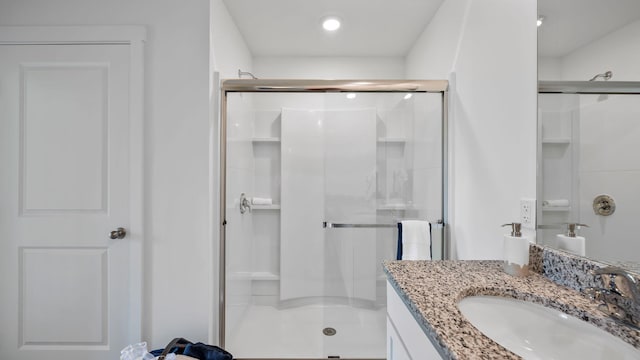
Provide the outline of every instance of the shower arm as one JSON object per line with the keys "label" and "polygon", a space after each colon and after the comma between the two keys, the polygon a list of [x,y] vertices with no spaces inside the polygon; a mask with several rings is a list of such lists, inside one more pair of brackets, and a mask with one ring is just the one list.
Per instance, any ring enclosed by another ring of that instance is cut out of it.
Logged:
{"label": "shower arm", "polygon": [[603,78],[606,82],[607,81],[611,79],[613,75],[612,71],[607,71],[604,73],[595,75],[594,77],[589,80],[590,81],[594,81],[599,78]]}
{"label": "shower arm", "polygon": [[254,76],[251,72],[241,71],[239,68],[238,70],[238,78],[242,78],[242,76],[250,76],[253,80],[257,80],[258,78]]}

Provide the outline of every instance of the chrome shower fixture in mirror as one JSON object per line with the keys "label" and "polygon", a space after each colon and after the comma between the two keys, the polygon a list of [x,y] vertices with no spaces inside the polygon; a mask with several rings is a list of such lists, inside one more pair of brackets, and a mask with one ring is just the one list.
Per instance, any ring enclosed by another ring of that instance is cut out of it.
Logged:
{"label": "chrome shower fixture in mirror", "polygon": [[614,199],[610,195],[602,194],[604,195],[599,195],[594,198],[593,203],[593,210],[596,215],[605,216],[610,216],[615,212],[616,206]]}
{"label": "chrome shower fixture in mirror", "polygon": [[604,73],[598,74],[588,80],[590,81],[594,81],[598,79],[598,78],[602,78],[605,81],[607,81],[611,79],[613,75],[612,71],[607,71]]}

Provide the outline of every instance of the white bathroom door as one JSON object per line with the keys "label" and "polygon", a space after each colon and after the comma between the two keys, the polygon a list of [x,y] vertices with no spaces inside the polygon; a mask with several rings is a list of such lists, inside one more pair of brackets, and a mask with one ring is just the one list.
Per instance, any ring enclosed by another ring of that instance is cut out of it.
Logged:
{"label": "white bathroom door", "polygon": [[[130,168],[130,46],[126,44],[22,45],[5,45],[0,46],[0,286],[0,359],[31,360],[117,359],[122,348],[131,342],[138,341],[139,309],[135,308],[139,294],[129,276],[141,265],[130,245],[139,240],[139,229],[131,229],[130,197],[138,194],[131,193]],[[127,233],[116,234],[112,240],[110,232],[122,227]]]}

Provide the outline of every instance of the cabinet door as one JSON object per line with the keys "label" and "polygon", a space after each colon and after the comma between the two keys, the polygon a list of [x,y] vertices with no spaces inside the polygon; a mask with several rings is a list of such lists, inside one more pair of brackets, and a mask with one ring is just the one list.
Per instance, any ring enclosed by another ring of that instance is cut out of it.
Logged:
{"label": "cabinet door", "polygon": [[[396,332],[410,359],[430,359],[443,359],[438,351],[413,316],[405,304],[391,284],[387,281],[387,315]],[[399,345],[394,342],[394,350]]]}
{"label": "cabinet door", "polygon": [[411,359],[402,341],[389,317],[387,317],[387,360],[409,360]]}

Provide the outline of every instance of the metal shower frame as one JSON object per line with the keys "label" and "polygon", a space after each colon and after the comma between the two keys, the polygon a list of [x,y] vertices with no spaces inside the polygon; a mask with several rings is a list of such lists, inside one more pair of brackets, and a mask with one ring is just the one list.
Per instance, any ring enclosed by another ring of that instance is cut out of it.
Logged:
{"label": "metal shower frame", "polygon": [[229,93],[245,92],[332,93],[365,92],[372,93],[438,93],[442,94],[442,193],[442,259],[449,259],[449,248],[446,223],[448,223],[448,80],[295,80],[273,79],[234,79],[222,81],[221,90],[220,123],[219,133],[220,149],[220,171],[219,208],[220,214],[219,223],[220,227],[219,260],[219,343],[223,348],[225,344],[226,273],[226,216],[227,134],[227,97]]}

